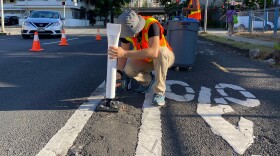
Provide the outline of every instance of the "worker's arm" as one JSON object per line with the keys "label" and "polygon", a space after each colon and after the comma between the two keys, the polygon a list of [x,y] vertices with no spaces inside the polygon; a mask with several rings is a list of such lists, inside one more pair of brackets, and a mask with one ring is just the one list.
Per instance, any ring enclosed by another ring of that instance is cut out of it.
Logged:
{"label": "worker's arm", "polygon": [[199,1],[198,3],[198,0],[194,0],[193,3],[193,7],[189,9],[191,10],[189,11],[198,11],[199,10],[198,5]]}
{"label": "worker's arm", "polygon": [[223,19],[226,15],[225,13],[219,20]]}

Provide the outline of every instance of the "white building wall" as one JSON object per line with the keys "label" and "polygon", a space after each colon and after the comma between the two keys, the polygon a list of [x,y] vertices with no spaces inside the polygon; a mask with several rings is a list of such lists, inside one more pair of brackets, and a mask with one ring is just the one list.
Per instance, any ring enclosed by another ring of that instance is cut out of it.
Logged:
{"label": "white building wall", "polygon": [[[62,17],[64,16],[64,8],[62,4],[62,0],[15,0],[14,4],[9,2],[10,1],[5,1],[4,4],[4,12],[5,16],[13,15],[22,18],[19,23],[22,24],[23,18],[27,16],[30,11],[35,10],[48,10],[59,11]],[[90,6],[89,4],[86,4],[86,0],[76,3],[74,1],[70,0],[66,0],[65,11],[65,18],[66,18],[65,22],[66,26],[89,26],[89,21],[84,19],[73,19],[73,12],[79,10],[81,6],[85,7],[88,11],[88,9],[94,10],[94,6]]]}
{"label": "white building wall", "polygon": [[[41,6],[45,5],[48,6],[53,5],[57,7],[57,6],[61,6],[62,4],[62,0],[20,0],[22,1],[17,0],[16,5],[27,6],[34,6],[38,5]],[[76,4],[74,2],[70,0],[66,0],[66,5],[73,6]],[[78,5],[81,5],[81,3],[78,3]]]}

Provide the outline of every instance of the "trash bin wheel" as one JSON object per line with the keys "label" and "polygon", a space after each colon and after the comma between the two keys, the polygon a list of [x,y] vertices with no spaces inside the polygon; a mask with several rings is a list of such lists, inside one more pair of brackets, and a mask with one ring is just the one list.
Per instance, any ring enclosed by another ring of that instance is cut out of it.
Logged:
{"label": "trash bin wheel", "polygon": [[193,67],[188,67],[188,71],[192,71],[193,69]]}
{"label": "trash bin wheel", "polygon": [[180,67],[176,66],[178,67],[175,67],[175,71],[178,72],[180,71]]}

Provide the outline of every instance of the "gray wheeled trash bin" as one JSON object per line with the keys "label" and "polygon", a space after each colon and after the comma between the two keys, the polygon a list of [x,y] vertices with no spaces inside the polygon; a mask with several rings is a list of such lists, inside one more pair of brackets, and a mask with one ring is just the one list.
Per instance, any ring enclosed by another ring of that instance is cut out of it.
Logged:
{"label": "gray wheeled trash bin", "polygon": [[167,28],[167,40],[170,45],[172,48],[175,55],[175,62],[173,66],[177,72],[178,71],[182,68],[188,70],[192,70],[195,62],[196,52],[196,47],[199,28],[199,21],[198,21],[194,19],[185,18],[185,19],[177,21],[169,21],[166,28]]}

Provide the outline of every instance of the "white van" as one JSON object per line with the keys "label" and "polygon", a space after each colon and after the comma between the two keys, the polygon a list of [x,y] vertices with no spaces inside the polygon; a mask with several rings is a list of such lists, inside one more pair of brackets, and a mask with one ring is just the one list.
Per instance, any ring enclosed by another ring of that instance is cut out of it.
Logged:
{"label": "white van", "polygon": [[[233,26],[236,28],[237,28],[242,31],[249,28],[249,16],[238,16],[238,23]],[[263,19],[259,17],[253,17],[253,23],[252,21],[253,27],[253,29],[263,29],[264,25],[264,19]],[[266,30],[270,30],[274,28],[274,24],[271,22],[267,21],[266,27],[265,25]]]}

